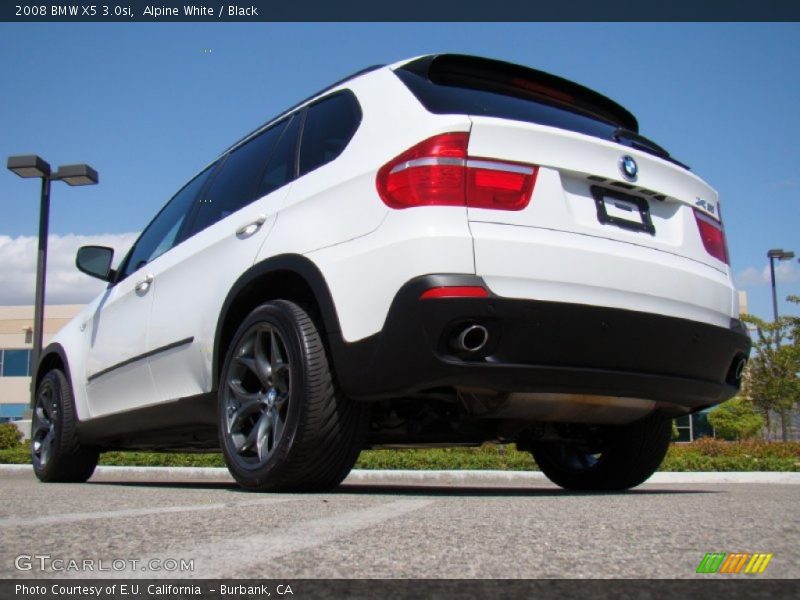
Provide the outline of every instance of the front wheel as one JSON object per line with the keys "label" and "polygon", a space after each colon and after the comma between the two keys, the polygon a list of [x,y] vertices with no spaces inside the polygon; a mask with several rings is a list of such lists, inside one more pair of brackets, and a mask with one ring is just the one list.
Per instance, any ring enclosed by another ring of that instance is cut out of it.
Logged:
{"label": "front wheel", "polygon": [[642,483],[650,477],[660,465],[667,451],[671,438],[671,420],[657,413],[630,424],[621,426],[608,426],[597,429],[595,439],[585,443],[547,442],[534,446],[531,451],[536,462],[542,471],[551,481],[568,490],[585,491],[617,491],[632,488]]}
{"label": "front wheel", "polygon": [[335,487],[346,477],[358,457],[366,430],[367,408],[345,396],[336,389],[324,346],[314,322],[300,306],[286,300],[274,300],[255,308],[240,326],[229,347],[220,380],[219,399],[219,419],[220,441],[229,470],[240,485],[249,489],[280,491],[323,491]]}
{"label": "front wheel", "polygon": [[70,385],[62,370],[51,370],[45,374],[37,388],[31,427],[31,453],[34,472],[38,479],[44,482],[84,482],[90,478],[96,467],[99,455],[97,450],[79,444],[76,431],[77,419]]}

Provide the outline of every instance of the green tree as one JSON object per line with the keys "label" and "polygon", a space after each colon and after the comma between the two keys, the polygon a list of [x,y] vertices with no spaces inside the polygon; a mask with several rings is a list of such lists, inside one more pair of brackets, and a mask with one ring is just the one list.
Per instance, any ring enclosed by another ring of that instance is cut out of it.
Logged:
{"label": "green tree", "polygon": [[[755,326],[754,352],[745,374],[743,385],[743,395],[750,400],[755,408],[763,417],[769,434],[771,412],[777,413],[781,421],[782,440],[788,441],[790,424],[793,410],[800,405],[800,318],[792,316],[781,317],[775,322],[766,322],[752,315],[744,315],[743,320]],[[800,298],[791,295],[787,300],[799,304]]]}
{"label": "green tree", "polygon": [[758,435],[764,425],[764,421],[761,416],[757,414],[751,401],[738,395],[708,413],[708,420],[714,428],[716,435],[727,440],[747,439]]}

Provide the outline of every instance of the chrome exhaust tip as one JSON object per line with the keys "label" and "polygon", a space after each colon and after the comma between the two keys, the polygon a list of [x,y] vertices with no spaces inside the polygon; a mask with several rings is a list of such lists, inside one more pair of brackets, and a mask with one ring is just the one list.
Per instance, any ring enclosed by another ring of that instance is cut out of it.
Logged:
{"label": "chrome exhaust tip", "polygon": [[749,359],[742,355],[737,355],[734,359],[730,367],[725,381],[730,385],[737,387],[741,385],[742,380],[745,368]]}
{"label": "chrome exhaust tip", "polygon": [[745,368],[747,363],[747,359],[743,357],[740,357],[734,368],[733,372],[734,376],[736,382],[741,382]]}
{"label": "chrome exhaust tip", "polygon": [[484,326],[476,324],[471,324],[464,327],[457,333],[452,342],[453,349],[461,353],[474,353],[479,351],[484,348],[488,341],[489,336],[488,331]]}

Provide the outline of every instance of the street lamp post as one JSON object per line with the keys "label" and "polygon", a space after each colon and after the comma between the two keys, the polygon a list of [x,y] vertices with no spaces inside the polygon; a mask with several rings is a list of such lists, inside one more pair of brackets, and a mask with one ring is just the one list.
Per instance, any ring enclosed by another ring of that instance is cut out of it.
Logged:
{"label": "street lamp post", "polygon": [[767,254],[770,261],[770,265],[771,283],[774,321],[777,322],[778,318],[778,311],[776,285],[774,261],[777,259],[778,261],[791,260],[795,256],[794,252],[781,249],[770,249]]}
{"label": "street lamp post", "polygon": [[63,181],[71,186],[90,185],[98,183],[99,178],[97,172],[87,164],[78,164],[61,166],[52,174],[50,165],[38,155],[25,155],[8,157],[7,168],[19,176],[25,178],[41,178],[41,186],[37,265],[32,350],[30,367],[31,373],[35,373],[42,350],[46,263],[49,226],[50,198],[51,181]]}

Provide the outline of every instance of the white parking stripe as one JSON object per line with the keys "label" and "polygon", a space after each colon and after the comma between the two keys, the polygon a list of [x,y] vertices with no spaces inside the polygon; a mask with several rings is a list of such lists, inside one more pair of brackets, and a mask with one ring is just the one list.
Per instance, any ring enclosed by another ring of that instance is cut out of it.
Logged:
{"label": "white parking stripe", "polygon": [[0,529],[52,524],[56,525],[89,520],[122,518],[164,514],[227,509],[285,502],[291,499],[290,497],[272,497],[270,498],[239,502],[158,507],[135,509],[125,509],[108,511],[65,513],[27,518],[10,518],[0,519]]}
{"label": "white parking stripe", "polygon": [[271,534],[254,535],[246,538],[232,539],[211,545],[189,548],[180,556],[195,556],[195,569],[205,577],[229,577],[233,574],[264,564],[266,560],[323,545],[339,538],[421,509],[432,504],[435,500],[400,500],[391,503],[293,524],[282,531]]}
{"label": "white parking stripe", "polygon": [[[431,505],[435,500],[414,500],[398,501],[321,518],[293,523],[274,533],[253,535],[248,537],[219,540],[205,544],[195,544],[181,548],[162,548],[162,554],[194,560],[194,572],[121,571],[108,573],[103,577],[118,578],[160,578],[191,577],[201,573],[203,578],[229,578],[253,568],[266,565],[268,560],[323,545],[337,539],[374,526],[385,521],[403,516]],[[93,573],[72,573],[66,577],[91,577]],[[150,557],[140,558],[138,564],[146,564]]]}

